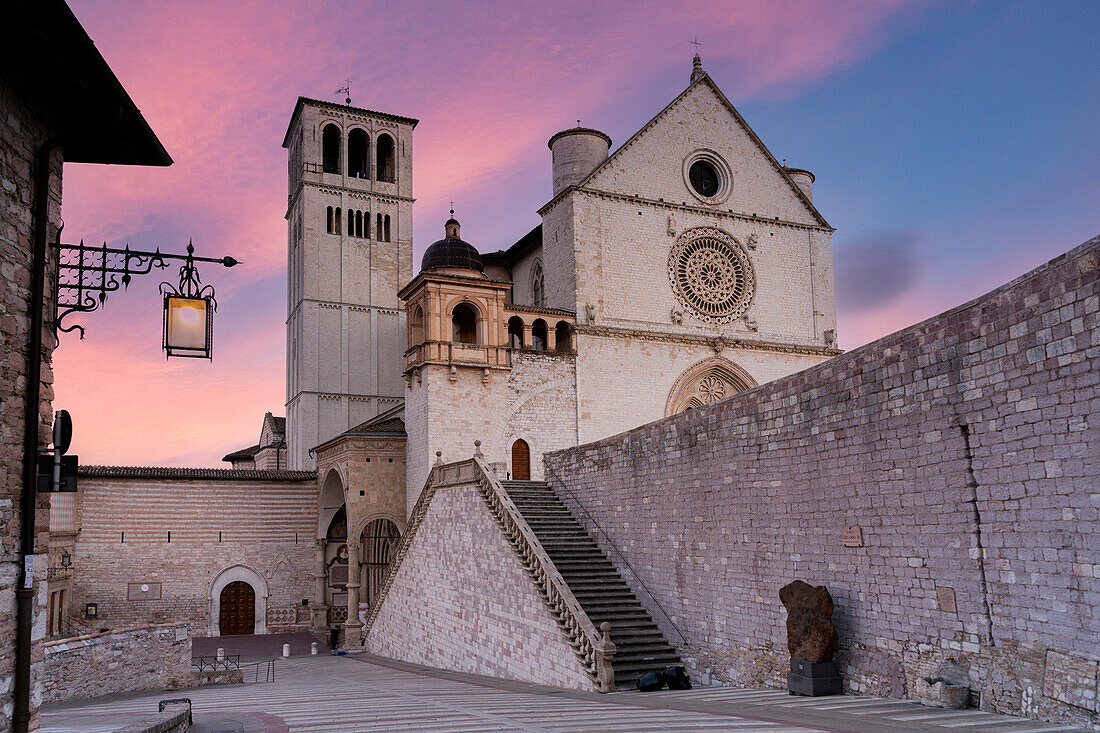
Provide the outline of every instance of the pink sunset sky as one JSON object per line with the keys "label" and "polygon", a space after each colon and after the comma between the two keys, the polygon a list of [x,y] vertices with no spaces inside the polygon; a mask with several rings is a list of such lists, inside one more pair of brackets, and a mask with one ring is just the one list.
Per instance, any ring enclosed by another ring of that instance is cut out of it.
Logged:
{"label": "pink sunset sky", "polygon": [[485,252],[505,247],[540,221],[535,211],[550,198],[550,135],[577,122],[606,131],[618,146],[687,85],[696,36],[706,69],[778,158],[816,172],[815,203],[835,228],[840,346],[850,349],[979,295],[1096,234],[1099,161],[1093,123],[1098,109],[1097,56],[1086,30],[1096,26],[1097,4],[864,2],[560,3],[494,2],[130,2],[70,0],[71,7],[176,162],[167,169],[66,165],[64,184],[64,239],[182,252],[191,238],[201,256],[231,255],[245,264],[232,270],[206,265],[199,273],[218,290],[213,361],[165,359],[160,344],[160,276],[147,275],[82,319],[88,335],[63,334],[55,356],[55,406],[73,413],[74,449],[84,464],[219,466],[223,454],[255,443],[264,412],[284,415],[286,156],[280,144],[298,95],[342,102],[337,90],[348,76],[355,105],[420,119],[415,135],[414,262],[439,235],[452,198],[466,238]]}

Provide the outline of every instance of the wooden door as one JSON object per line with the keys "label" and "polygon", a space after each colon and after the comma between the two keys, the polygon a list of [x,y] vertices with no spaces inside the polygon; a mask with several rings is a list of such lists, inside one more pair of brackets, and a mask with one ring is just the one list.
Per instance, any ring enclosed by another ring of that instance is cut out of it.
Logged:
{"label": "wooden door", "polygon": [[230,635],[253,634],[255,627],[255,593],[251,585],[242,581],[235,581],[225,586],[221,592],[220,599],[219,630],[221,635]]}
{"label": "wooden door", "polygon": [[530,451],[527,443],[522,439],[514,442],[512,448],[512,480],[522,481],[526,481],[530,480]]}

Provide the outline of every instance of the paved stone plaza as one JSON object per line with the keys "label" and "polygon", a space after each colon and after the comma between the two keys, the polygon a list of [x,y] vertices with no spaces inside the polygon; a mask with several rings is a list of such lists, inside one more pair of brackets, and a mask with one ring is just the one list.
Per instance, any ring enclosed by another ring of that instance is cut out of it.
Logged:
{"label": "paved stone plaza", "polygon": [[159,699],[186,696],[192,699],[196,731],[248,733],[295,731],[512,731],[542,732],[589,731],[727,731],[893,733],[915,731],[969,733],[1031,733],[1079,730],[1071,727],[995,715],[973,710],[951,711],[926,708],[910,702],[853,696],[796,699],[782,691],[702,688],[681,692],[591,694],[426,669],[359,655],[351,658],[322,655],[277,660],[275,683],[218,686],[179,691],[142,693],[44,707],[42,730],[49,733],[95,733],[112,731],[156,711]]}

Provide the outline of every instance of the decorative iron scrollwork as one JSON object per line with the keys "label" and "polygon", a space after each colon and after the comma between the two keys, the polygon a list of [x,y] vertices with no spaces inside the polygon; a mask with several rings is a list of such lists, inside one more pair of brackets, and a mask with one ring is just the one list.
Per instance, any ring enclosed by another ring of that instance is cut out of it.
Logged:
{"label": "decorative iron scrollwork", "polygon": [[54,328],[59,332],[78,331],[82,340],[86,329],[81,325],[64,323],[65,318],[74,313],[89,313],[101,307],[111,293],[128,287],[134,275],[143,275],[155,270],[168,269],[170,260],[183,260],[184,264],[180,267],[180,281],[178,289],[166,282],[160,285],[161,293],[199,298],[210,297],[213,302],[214,289],[211,285],[202,286],[195,264],[197,261],[218,263],[231,268],[240,263],[232,257],[212,258],[194,256],[193,243],[189,242],[186,255],[161,253],[159,248],[152,252],[130,249],[128,245],[121,249],[108,247],[105,242],[102,246],[87,246],[82,239],[77,245],[60,243],[60,229],[54,246],[59,250],[58,284]]}

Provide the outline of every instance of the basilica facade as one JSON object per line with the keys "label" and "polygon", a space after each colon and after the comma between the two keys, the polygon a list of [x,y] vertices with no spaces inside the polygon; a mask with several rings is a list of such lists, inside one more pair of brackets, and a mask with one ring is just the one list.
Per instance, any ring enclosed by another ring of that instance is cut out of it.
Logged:
{"label": "basilica facade", "polygon": [[[475,442],[502,478],[543,480],[542,454],[602,438],[730,395],[816,364],[836,354],[831,228],[812,203],[812,173],[780,164],[696,60],[688,87],[612,154],[607,134],[579,126],[550,137],[552,195],[538,212],[543,222],[501,252],[463,240],[454,212],[413,273],[411,258],[412,119],[300,98],[284,143],[289,152],[287,440],[291,470],[317,469],[320,491],[318,539],[329,537],[332,522],[346,523],[352,560],[372,566],[385,564],[383,537],[398,537],[434,462],[469,458]],[[378,583],[363,576],[358,595],[353,583],[326,590],[325,605],[367,606]],[[329,567],[346,541],[342,530],[323,560]]]}

